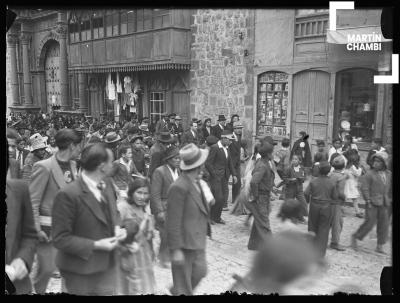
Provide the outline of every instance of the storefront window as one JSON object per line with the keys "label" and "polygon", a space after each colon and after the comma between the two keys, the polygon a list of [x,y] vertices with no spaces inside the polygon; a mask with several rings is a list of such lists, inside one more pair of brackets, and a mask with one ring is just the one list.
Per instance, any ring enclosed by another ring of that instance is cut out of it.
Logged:
{"label": "storefront window", "polygon": [[161,114],[165,113],[165,93],[163,92],[150,92],[150,122],[153,123],[161,119]]}
{"label": "storefront window", "polygon": [[258,135],[262,135],[266,134],[278,136],[286,136],[286,124],[288,101],[288,74],[280,72],[266,72],[268,73],[261,74],[258,79],[258,108],[257,112],[258,120],[257,118],[258,126]]}
{"label": "storefront window", "polygon": [[336,126],[337,134],[340,135],[344,132],[348,132],[353,138],[354,142],[369,142],[374,137],[376,110],[376,86],[373,82],[374,71],[366,69],[352,69],[337,73],[336,100],[337,109],[336,114]]}

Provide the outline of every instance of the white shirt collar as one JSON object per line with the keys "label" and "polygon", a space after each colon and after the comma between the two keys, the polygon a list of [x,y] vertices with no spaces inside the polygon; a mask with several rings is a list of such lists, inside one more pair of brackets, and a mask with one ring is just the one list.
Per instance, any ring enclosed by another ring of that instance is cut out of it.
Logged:
{"label": "white shirt collar", "polygon": [[177,169],[173,170],[168,164],[166,165],[171,173],[173,180],[175,181],[177,180],[179,176],[178,174],[178,170]]}
{"label": "white shirt collar", "polygon": [[101,200],[101,193],[99,189],[97,187],[97,183],[85,174],[84,170],[81,174],[83,180],[86,184],[87,185],[89,190],[92,192],[96,199],[100,202]]}
{"label": "white shirt collar", "polygon": [[220,123],[219,125],[222,130],[224,130],[224,128]]}

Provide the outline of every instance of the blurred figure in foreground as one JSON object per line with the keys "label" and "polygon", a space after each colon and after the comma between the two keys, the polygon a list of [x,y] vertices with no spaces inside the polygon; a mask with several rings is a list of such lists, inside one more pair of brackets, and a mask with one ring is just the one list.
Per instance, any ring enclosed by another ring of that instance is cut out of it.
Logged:
{"label": "blurred figure in foreground", "polygon": [[317,252],[309,241],[304,238],[303,234],[295,231],[285,231],[267,239],[264,246],[255,257],[252,268],[245,277],[233,276],[237,280],[230,290],[240,293],[244,292],[255,294],[270,294],[272,293],[285,294],[291,293],[290,288],[301,279],[308,277],[312,277],[318,267],[319,258]]}

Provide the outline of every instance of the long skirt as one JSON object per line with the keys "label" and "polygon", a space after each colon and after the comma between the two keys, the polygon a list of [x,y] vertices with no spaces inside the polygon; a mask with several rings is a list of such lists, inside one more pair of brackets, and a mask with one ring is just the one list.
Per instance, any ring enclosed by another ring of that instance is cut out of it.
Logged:
{"label": "long skirt", "polygon": [[243,178],[241,191],[239,195],[234,202],[233,209],[232,207],[231,213],[237,216],[242,215],[251,214],[250,210],[246,207],[245,202],[249,199],[250,193],[250,183],[252,176],[252,172],[254,168],[255,162],[256,161],[250,160],[249,160],[246,167]]}

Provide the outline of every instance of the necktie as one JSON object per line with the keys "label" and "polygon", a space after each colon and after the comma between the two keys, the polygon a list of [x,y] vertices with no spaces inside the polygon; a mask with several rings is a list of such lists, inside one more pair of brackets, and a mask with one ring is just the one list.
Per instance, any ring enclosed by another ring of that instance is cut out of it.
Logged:
{"label": "necktie", "polygon": [[101,194],[101,200],[100,205],[108,223],[108,225],[110,229],[111,234],[113,235],[113,225],[112,223],[110,211],[109,212],[108,204],[107,200],[104,195],[104,191],[106,187],[106,185],[104,181],[100,181],[97,185],[97,188],[100,190]]}

